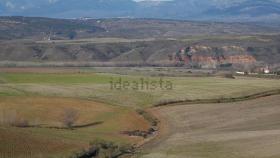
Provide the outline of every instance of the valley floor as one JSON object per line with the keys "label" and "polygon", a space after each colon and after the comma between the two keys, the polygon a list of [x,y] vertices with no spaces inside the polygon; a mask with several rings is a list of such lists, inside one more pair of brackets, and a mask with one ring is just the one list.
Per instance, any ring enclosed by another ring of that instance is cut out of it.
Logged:
{"label": "valley floor", "polygon": [[211,104],[182,105],[156,108],[151,110],[162,120],[162,134],[154,141],[147,144],[143,150],[144,155],[138,156],[136,157],[149,158],[275,158],[280,157],[280,100],[280,96],[278,95],[248,101],[231,103]]}
{"label": "valley floor", "polygon": [[[121,133],[122,131],[145,130],[149,129],[149,123],[132,109],[114,106],[83,99],[56,97],[20,96],[0,96],[0,158],[43,158],[48,157],[67,158],[85,149],[89,148],[89,144],[97,140],[103,140],[121,143],[122,144],[133,144],[143,140],[141,137],[130,137]],[[71,128],[65,128],[65,112],[70,110],[77,112],[78,117]]]}
{"label": "valley floor", "polygon": [[[276,158],[280,156],[279,148],[280,144],[280,96],[272,96],[248,101],[231,103],[183,105],[153,108],[153,106],[163,102],[186,100],[223,99],[246,96],[280,89],[280,80],[241,77],[229,78],[222,76],[203,77],[191,76],[175,76],[185,72],[175,72],[161,68],[140,68],[127,70],[116,68],[102,69],[92,68],[82,69],[78,68],[72,69],[65,68],[61,69],[35,68],[12,69],[11,68],[0,69],[0,158],[59,157],[68,157],[74,153],[89,147],[89,143],[94,142],[98,139],[126,145],[135,145],[148,141],[141,136],[130,136],[124,132],[146,131],[150,130],[154,120],[138,112],[145,110],[155,115],[161,122],[159,126],[160,130],[156,138],[143,146],[143,150],[138,157],[147,158],[253,158]],[[174,85],[173,89],[167,90],[158,88],[153,90],[147,89],[138,90],[128,89],[111,89],[111,82],[120,80],[131,83],[143,79],[157,82],[161,79],[170,82]],[[78,115],[71,129],[65,129],[65,115],[74,110]],[[167,76],[151,76],[155,73],[165,72]]]}

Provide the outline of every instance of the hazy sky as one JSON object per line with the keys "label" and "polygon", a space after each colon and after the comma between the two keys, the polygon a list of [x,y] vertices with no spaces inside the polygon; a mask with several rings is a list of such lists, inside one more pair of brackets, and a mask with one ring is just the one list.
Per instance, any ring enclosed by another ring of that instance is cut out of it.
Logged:
{"label": "hazy sky", "polygon": [[[271,21],[275,20],[280,21],[280,0],[0,0],[0,16],[9,16],[13,15],[26,16],[39,16],[61,18],[75,18],[84,17],[103,18],[122,17],[145,18],[159,18],[172,19],[195,20],[211,20],[215,21],[220,20],[239,21],[249,21],[247,20],[255,21],[257,20],[262,21],[268,19]],[[132,1],[136,2],[140,2],[144,1],[149,2],[156,2],[154,3],[131,3]],[[169,3],[160,3],[160,2],[172,1]]]}
{"label": "hazy sky", "polygon": [[142,1],[173,1],[171,0],[133,0],[137,2]]}

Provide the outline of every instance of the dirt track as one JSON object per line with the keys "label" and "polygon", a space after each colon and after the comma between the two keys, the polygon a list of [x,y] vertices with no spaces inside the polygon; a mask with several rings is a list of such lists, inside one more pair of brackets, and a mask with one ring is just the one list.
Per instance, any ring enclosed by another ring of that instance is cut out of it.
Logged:
{"label": "dirt track", "polygon": [[182,106],[164,107],[156,108],[151,111],[161,120],[161,131],[159,137],[147,144],[143,150],[144,156],[146,158],[170,158],[168,157],[189,158],[276,158],[280,157],[280,96],[278,95],[248,101],[232,103],[212,104],[180,105]]}

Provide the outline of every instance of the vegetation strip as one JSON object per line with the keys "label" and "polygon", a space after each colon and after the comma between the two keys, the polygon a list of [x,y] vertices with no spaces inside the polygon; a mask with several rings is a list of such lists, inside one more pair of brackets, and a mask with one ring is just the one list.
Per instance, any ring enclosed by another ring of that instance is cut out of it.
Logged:
{"label": "vegetation strip", "polygon": [[116,144],[112,142],[103,140],[94,140],[96,141],[90,143],[90,147],[87,149],[80,152],[74,153],[71,158],[96,158],[101,156],[113,158],[117,158],[126,156],[130,156],[135,155],[135,154],[139,148],[147,142],[151,140],[157,135],[158,129],[159,120],[151,114],[148,112],[144,110],[139,109],[135,111],[140,115],[146,120],[148,121],[151,127],[146,131],[142,131],[138,130],[134,131],[125,131],[120,133],[131,136],[136,136],[143,137],[144,141],[140,143],[132,145],[128,145]]}
{"label": "vegetation strip", "polygon": [[38,128],[53,129],[68,130],[73,130],[83,128],[91,127],[99,125],[103,123],[102,121],[98,121],[100,122],[96,122],[82,125],[78,125],[67,127],[50,126],[34,125],[22,124],[16,125],[12,125],[19,128]]}
{"label": "vegetation strip", "polygon": [[70,157],[73,158],[96,158],[100,157],[109,158],[117,158],[121,157],[125,155],[129,155],[134,153],[135,152],[135,148],[132,146],[128,145],[124,145],[116,144],[112,142],[101,140],[97,140],[94,142],[90,143],[90,148],[81,152],[77,153]]}
{"label": "vegetation strip", "polygon": [[144,110],[139,109],[135,111],[140,115],[147,121],[148,121],[151,127],[146,131],[137,130],[133,131],[126,131],[120,132],[125,135],[132,136],[142,137],[146,139],[149,138],[153,137],[158,130],[158,126],[159,120],[153,116],[149,113]]}
{"label": "vegetation strip", "polygon": [[280,89],[276,89],[278,90],[272,90],[264,92],[254,94],[245,96],[229,98],[210,99],[201,99],[189,100],[165,101],[154,105],[154,107],[167,106],[172,106],[186,104],[202,104],[219,103],[227,103],[243,101],[256,99],[269,96],[278,95],[280,94]]}

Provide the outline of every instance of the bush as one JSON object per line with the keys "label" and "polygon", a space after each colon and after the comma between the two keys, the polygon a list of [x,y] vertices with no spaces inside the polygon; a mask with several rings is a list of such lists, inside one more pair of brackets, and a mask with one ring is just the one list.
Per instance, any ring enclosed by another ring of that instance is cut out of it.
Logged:
{"label": "bush", "polygon": [[159,121],[154,117],[147,112],[143,110],[139,109],[137,109],[136,112],[140,115],[144,117],[144,119],[148,121],[151,125],[152,126],[157,126]]}
{"label": "bush", "polygon": [[79,116],[78,112],[77,111],[77,110],[70,108],[69,109],[65,109],[62,120],[63,125],[68,128],[72,128],[74,123],[78,120]]}
{"label": "bush", "polygon": [[89,158],[93,157],[104,158],[116,158],[122,156],[126,154],[130,154],[135,152],[135,148],[129,145],[122,145],[116,144],[112,142],[103,140],[95,140],[95,141],[90,143],[90,148],[79,153],[74,154],[73,158]]}

